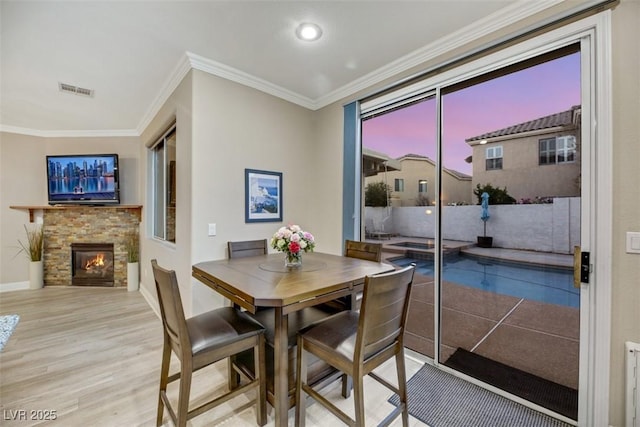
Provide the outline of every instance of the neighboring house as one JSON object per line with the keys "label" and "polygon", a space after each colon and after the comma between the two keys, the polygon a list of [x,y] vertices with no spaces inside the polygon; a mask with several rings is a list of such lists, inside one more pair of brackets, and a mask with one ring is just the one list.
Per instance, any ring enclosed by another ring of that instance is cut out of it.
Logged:
{"label": "neighboring house", "polygon": [[473,148],[472,158],[467,160],[473,162],[473,173],[472,188],[475,189],[477,184],[484,185],[490,183],[493,187],[507,188],[507,193],[517,200],[538,198],[580,196],[580,129],[581,107],[574,105],[571,109],[466,139],[466,142]]}
{"label": "neighboring house", "polygon": [[399,170],[401,167],[400,163],[396,160],[391,158],[385,154],[363,147],[362,152],[362,172],[364,177],[374,176],[386,172],[394,170]]}
{"label": "neighboring house", "polygon": [[[407,154],[395,160],[400,166],[400,170],[389,170],[385,173],[365,178],[365,184],[381,181],[387,182],[391,189],[391,204],[396,207],[407,206],[432,205],[435,201],[435,162],[426,156],[414,154]],[[444,205],[455,204],[470,204],[472,200],[471,177],[460,172],[448,169],[443,169],[442,201]]]}

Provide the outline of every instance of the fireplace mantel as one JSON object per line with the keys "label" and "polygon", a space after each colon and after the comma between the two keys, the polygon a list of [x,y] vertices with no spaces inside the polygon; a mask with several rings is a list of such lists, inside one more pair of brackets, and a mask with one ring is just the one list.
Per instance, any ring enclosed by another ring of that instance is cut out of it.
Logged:
{"label": "fireplace mantel", "polygon": [[106,205],[102,206],[82,205],[26,206],[10,206],[10,208],[29,212],[30,222],[34,222],[35,217],[42,215],[44,239],[44,251],[43,255],[44,271],[44,286],[67,286],[71,284],[72,270],[72,254],[71,245],[75,243],[113,243],[114,253],[114,287],[126,287],[127,261],[126,241],[128,232],[139,232],[142,205]]}
{"label": "fireplace mantel", "polygon": [[72,205],[63,205],[50,205],[36,206],[38,205],[31,206],[27,205],[23,206],[10,206],[11,209],[22,210],[29,210],[29,221],[34,222],[34,213],[38,211],[53,210],[94,209],[119,209],[134,210],[137,214],[139,220],[141,220],[141,215],[142,205],[124,205],[120,204],[112,205],[92,205],[88,204]]}

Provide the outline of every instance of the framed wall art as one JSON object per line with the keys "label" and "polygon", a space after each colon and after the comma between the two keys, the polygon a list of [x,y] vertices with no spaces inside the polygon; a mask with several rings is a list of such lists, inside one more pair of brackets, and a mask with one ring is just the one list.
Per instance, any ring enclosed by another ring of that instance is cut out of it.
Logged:
{"label": "framed wall art", "polygon": [[282,173],[268,171],[249,169],[245,169],[245,222],[282,222]]}

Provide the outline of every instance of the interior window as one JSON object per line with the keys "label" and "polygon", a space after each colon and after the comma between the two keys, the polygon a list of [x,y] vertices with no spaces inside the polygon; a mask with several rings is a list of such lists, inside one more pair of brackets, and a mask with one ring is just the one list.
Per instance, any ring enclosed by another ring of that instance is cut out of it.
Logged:
{"label": "interior window", "polygon": [[153,237],[175,243],[176,205],[176,127],[174,123],[156,142],[150,149],[152,158],[153,176],[153,209],[152,213],[153,217]]}

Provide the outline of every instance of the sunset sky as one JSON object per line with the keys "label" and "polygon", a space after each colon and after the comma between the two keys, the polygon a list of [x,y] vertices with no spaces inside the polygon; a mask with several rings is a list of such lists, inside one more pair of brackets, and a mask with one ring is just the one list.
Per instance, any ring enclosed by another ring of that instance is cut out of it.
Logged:
{"label": "sunset sky", "polygon": [[[580,53],[570,55],[443,96],[443,163],[445,167],[471,175],[473,167],[463,160],[472,153],[465,139],[569,109],[574,105],[580,105]],[[384,153],[395,159],[408,153],[425,155],[435,160],[435,100],[433,99],[362,122],[362,146]]]}

